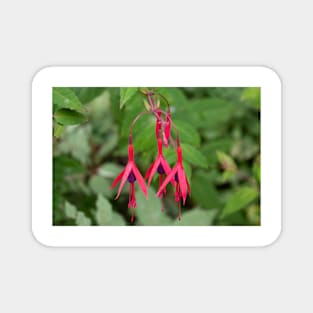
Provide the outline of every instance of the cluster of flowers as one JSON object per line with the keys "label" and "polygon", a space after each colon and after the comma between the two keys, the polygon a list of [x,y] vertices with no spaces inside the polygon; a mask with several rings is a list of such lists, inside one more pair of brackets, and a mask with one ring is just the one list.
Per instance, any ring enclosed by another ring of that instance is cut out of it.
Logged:
{"label": "cluster of flowers", "polygon": [[[181,199],[184,205],[188,194],[190,195],[190,186],[184,170],[182,152],[177,128],[171,118],[171,113],[168,101],[163,96],[159,95],[167,102],[168,108],[167,112],[160,109],[160,101],[156,104],[153,98],[153,92],[148,91],[146,95],[149,102],[149,111],[140,113],[133,121],[130,127],[128,146],[128,162],[125,167],[112,183],[111,188],[114,188],[120,181],[120,184],[115,199],[118,199],[126,182],[129,182],[129,197],[128,208],[132,209],[131,223],[134,223],[134,210],[136,207],[136,199],[134,183],[137,182],[144,195],[148,198],[148,193],[145,180],[149,187],[155,174],[159,174],[159,186],[157,194],[162,200],[162,211],[164,211],[163,197],[166,193],[166,187],[170,182],[175,189],[175,200],[178,204],[178,219],[181,220]],[[132,141],[132,128],[139,118],[146,113],[152,113],[156,118],[156,124],[155,131],[158,151],[156,159],[152,163],[146,172],[144,179],[135,163],[134,154],[134,149]],[[163,155],[162,149],[164,145],[167,149],[170,143],[176,148],[177,156],[177,161],[172,169]],[[174,141],[171,135],[171,129],[172,125],[176,131],[176,141]]]}

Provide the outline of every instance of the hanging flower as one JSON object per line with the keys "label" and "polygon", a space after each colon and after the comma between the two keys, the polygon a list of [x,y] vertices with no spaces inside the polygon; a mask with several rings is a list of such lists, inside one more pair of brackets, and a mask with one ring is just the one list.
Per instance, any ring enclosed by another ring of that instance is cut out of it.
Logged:
{"label": "hanging flower", "polygon": [[[157,140],[158,148],[158,154],[156,159],[150,166],[147,171],[145,175],[145,179],[148,179],[148,186],[150,186],[153,177],[156,172],[159,174],[159,187],[163,184],[164,175],[169,175],[171,171],[171,169],[165,158],[163,154],[162,147],[162,141],[160,138]],[[160,195],[161,199],[166,193],[166,188],[164,188],[161,193]],[[175,185],[175,181],[172,177],[172,184]],[[162,205],[162,211],[164,211],[164,205]]]}
{"label": "hanging flower", "polygon": [[156,114],[157,115],[156,126],[155,130],[156,138],[159,138],[160,132],[162,128],[162,119],[161,114],[162,114],[160,109],[157,109]]}
{"label": "hanging flower", "polygon": [[178,139],[177,154],[177,162],[176,164],[163,182],[158,191],[157,194],[158,197],[162,197],[164,190],[169,182],[174,179],[175,181],[175,201],[178,202],[178,219],[180,220],[181,218],[180,201],[182,198],[184,206],[186,201],[187,196],[187,192],[190,196],[190,186],[184,170],[183,163],[182,152]]}
{"label": "hanging flower", "polygon": [[135,181],[137,181],[142,191],[147,198],[148,194],[147,190],[145,182],[134,161],[134,151],[131,136],[130,138],[128,148],[128,163],[122,171],[116,178],[112,184],[111,189],[115,187],[119,181],[121,181],[118,190],[115,200],[119,198],[121,192],[127,180],[130,184],[129,193],[129,197],[128,208],[131,208],[132,210],[131,222],[133,223],[134,219],[134,210],[137,206],[136,202],[135,189],[134,185]]}
{"label": "hanging flower", "polygon": [[164,144],[168,149],[168,143],[170,135],[171,125],[171,115],[169,107],[168,109],[168,113],[167,111],[166,117],[164,131],[163,136],[164,134],[163,142],[164,140]]}

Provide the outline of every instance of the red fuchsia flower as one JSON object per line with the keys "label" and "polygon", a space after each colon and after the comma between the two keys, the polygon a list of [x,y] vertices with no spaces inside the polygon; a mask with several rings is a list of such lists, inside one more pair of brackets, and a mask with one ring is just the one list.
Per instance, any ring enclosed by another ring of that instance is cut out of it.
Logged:
{"label": "red fuchsia flower", "polygon": [[156,138],[159,138],[159,135],[162,128],[162,119],[161,115],[162,113],[160,109],[157,109],[156,112],[157,117],[156,126],[155,132],[156,136]]}
{"label": "red fuchsia flower", "polygon": [[179,221],[181,218],[180,205],[180,201],[182,198],[184,206],[186,201],[187,196],[187,192],[190,196],[190,186],[187,177],[186,177],[183,165],[182,150],[180,146],[178,140],[177,153],[177,162],[176,164],[163,182],[158,191],[157,194],[158,197],[161,197],[164,190],[169,182],[173,179],[175,180],[175,190],[176,188],[175,197],[175,201],[178,202],[178,208],[179,210],[178,217]]}
{"label": "red fuchsia flower", "polygon": [[130,183],[129,196],[128,208],[132,208],[132,213],[131,220],[132,224],[134,220],[134,210],[137,206],[136,202],[135,189],[134,185],[135,181],[137,181],[142,191],[147,198],[148,194],[147,190],[145,182],[134,161],[134,151],[132,143],[131,136],[128,147],[128,163],[122,171],[116,178],[112,184],[111,189],[115,187],[119,181],[121,181],[118,190],[115,200],[119,198],[121,192],[127,180]]}
{"label": "red fuchsia flower", "polygon": [[[145,179],[148,179],[148,186],[150,186],[152,179],[156,172],[159,174],[159,188],[162,184],[163,182],[164,174],[169,175],[171,171],[171,169],[164,156],[163,157],[162,145],[162,141],[160,138],[157,140],[158,146],[158,154],[156,159],[150,166],[147,171],[145,175]],[[160,194],[161,199],[166,193],[166,188],[164,188]],[[172,184],[175,185],[175,181],[172,177]],[[164,211],[164,206],[162,203],[162,211]]]}
{"label": "red fuchsia flower", "polygon": [[168,111],[166,115],[166,118],[164,130],[164,134],[162,135],[164,135],[163,142],[164,140],[164,144],[168,149],[168,143],[170,135],[171,123],[171,115],[170,110],[168,107]]}

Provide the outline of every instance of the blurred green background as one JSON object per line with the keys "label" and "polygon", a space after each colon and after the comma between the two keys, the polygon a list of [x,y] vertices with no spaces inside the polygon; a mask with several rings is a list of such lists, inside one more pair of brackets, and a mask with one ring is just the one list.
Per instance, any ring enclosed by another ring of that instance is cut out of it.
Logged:
{"label": "blurred green background", "polygon": [[[134,225],[200,225],[260,225],[260,88],[254,87],[232,88],[164,88],[155,89],[169,100],[172,110],[172,119],[179,129],[184,158],[184,166],[191,185],[191,194],[182,210],[182,220],[177,222],[177,206],[174,200],[172,187],[168,187],[168,193],[165,199],[165,213],[161,213],[161,202],[155,195],[158,182],[154,181],[149,191],[149,199],[145,199],[140,190],[136,189],[137,203]],[[139,112],[146,110],[144,104],[145,97],[138,88],[77,88],[53,87],[53,94],[53,225],[130,225],[130,213],[127,207],[128,199],[128,186],[124,186],[124,190],[119,200],[114,200],[117,188],[113,190],[109,188],[115,178],[127,162],[127,143],[130,123]],[[156,155],[155,126],[155,118],[151,115],[144,115],[135,125],[133,133],[136,162],[143,176]],[[162,149],[171,166],[176,163],[176,154],[174,148]],[[161,99],[161,106],[166,109],[165,102]]]}

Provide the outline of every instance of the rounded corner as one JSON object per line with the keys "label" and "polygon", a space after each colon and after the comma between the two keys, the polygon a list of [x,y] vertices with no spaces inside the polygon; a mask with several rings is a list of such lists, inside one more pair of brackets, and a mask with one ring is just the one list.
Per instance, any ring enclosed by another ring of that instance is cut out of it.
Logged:
{"label": "rounded corner", "polygon": [[34,240],[35,241],[40,245],[46,248],[48,248],[53,247],[53,246],[47,243],[43,240],[42,239],[34,229],[34,227],[31,228],[31,233]]}
{"label": "rounded corner", "polygon": [[33,75],[31,81],[33,86],[35,84],[37,80],[40,80],[42,76],[44,76],[54,68],[53,66],[45,66],[41,68],[36,71]]}
{"label": "rounded corner", "polygon": [[271,78],[278,83],[281,88],[282,86],[282,79],[280,75],[277,70],[269,66],[265,65],[258,67],[267,73],[265,74],[270,78]]}
{"label": "rounded corner", "polygon": [[281,224],[278,230],[277,228],[277,231],[270,237],[268,241],[267,241],[263,244],[260,246],[266,248],[271,246],[277,243],[281,237],[282,233],[282,228]]}

